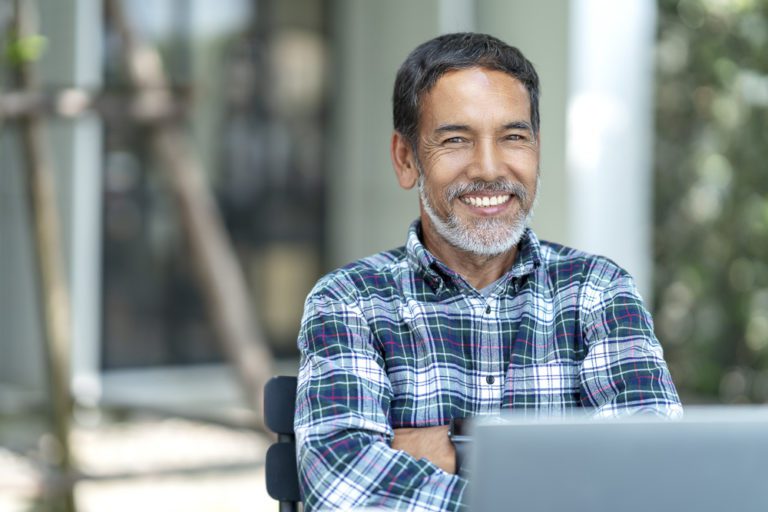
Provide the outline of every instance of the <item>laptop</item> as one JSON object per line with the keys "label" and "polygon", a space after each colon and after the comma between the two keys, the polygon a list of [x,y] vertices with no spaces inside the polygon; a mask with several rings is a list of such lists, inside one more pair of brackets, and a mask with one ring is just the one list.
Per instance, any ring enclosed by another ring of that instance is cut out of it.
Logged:
{"label": "laptop", "polygon": [[609,421],[577,417],[560,420],[529,420],[514,416],[479,419],[470,426],[472,444],[469,456],[469,510],[473,512],[497,511],[682,512],[768,512],[768,408],[719,407],[715,408],[687,408],[684,420],[672,421],[643,417]]}

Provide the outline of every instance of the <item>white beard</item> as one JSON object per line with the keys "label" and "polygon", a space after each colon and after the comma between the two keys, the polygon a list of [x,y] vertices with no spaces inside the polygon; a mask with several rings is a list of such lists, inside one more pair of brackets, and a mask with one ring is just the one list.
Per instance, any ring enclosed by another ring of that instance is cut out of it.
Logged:
{"label": "white beard", "polygon": [[[434,210],[427,196],[424,185],[424,172],[419,172],[418,189],[423,208],[439,235],[455,248],[473,254],[485,256],[495,256],[509,251],[519,243],[533,216],[534,204],[527,211],[524,204],[527,193],[524,189],[516,189],[514,200],[519,201],[521,208],[512,223],[499,218],[478,219],[473,225],[467,225],[452,210],[446,219],[441,218]],[[448,204],[464,191],[450,189],[446,192]],[[537,181],[536,190],[538,191],[539,179],[537,174]],[[512,187],[521,187],[514,183]]]}

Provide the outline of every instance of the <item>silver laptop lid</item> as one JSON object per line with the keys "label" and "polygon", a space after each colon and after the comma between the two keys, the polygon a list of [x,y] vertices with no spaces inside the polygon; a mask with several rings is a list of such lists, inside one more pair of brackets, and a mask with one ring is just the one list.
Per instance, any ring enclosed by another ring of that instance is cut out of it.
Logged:
{"label": "silver laptop lid", "polygon": [[668,421],[644,417],[607,421],[576,417],[559,420],[546,419],[532,420],[513,415],[476,421],[472,427],[473,448],[469,460],[469,510],[473,512],[516,510],[529,512],[544,511],[704,512],[743,511],[768,512],[768,408],[687,408],[684,420]]}

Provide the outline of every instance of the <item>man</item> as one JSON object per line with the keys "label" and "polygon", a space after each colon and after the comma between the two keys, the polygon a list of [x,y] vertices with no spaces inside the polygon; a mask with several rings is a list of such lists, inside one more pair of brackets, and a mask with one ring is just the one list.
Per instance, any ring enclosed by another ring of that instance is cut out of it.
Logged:
{"label": "man", "polygon": [[298,344],[302,355],[295,420],[301,485],[307,510],[377,506],[389,509],[458,510],[468,481],[455,473],[455,451],[446,433],[450,419],[496,413],[506,407],[536,414],[562,415],[571,408],[586,407],[601,417],[646,412],[675,417],[682,410],[648,314],[629,275],[609,260],[538,240],[528,227],[538,187],[540,147],[538,104],[539,86],[535,69],[517,49],[485,34],[450,34],[433,39],[415,49],[400,68],[394,85],[394,129],[390,152],[400,187],[419,190],[420,218],[410,228],[405,246],[355,262],[322,278],[307,298]]}

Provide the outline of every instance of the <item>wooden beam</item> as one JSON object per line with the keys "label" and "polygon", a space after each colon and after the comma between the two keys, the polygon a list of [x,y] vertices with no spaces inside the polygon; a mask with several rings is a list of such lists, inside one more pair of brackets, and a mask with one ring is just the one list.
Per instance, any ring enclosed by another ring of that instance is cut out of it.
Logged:
{"label": "wooden beam", "polygon": [[20,119],[28,115],[51,116],[74,119],[94,112],[108,119],[126,119],[140,123],[152,123],[182,118],[188,107],[188,102],[184,94],[176,91],[150,103],[143,102],[133,94],[107,93],[98,93],[79,88],[68,88],[47,93],[37,90],[15,90],[0,94],[0,121]]}
{"label": "wooden beam", "polygon": [[[71,478],[74,473],[69,439],[72,404],[70,388],[70,342],[71,331],[70,298],[63,262],[63,247],[60,233],[58,204],[55,188],[52,163],[43,119],[38,115],[30,115],[20,120],[21,136],[26,167],[25,173],[37,268],[37,275],[42,314],[45,362],[46,362],[54,439],[49,462],[58,470],[52,487],[59,496],[52,501],[57,505],[56,510],[75,511],[74,492]],[[35,33],[33,3],[28,0],[15,0],[14,31],[16,37],[21,38]],[[33,94],[39,87],[34,63],[23,59],[15,66],[16,78],[23,89]]]}

